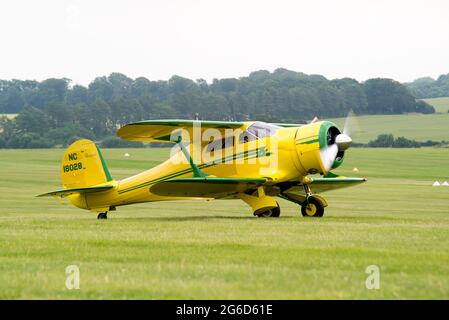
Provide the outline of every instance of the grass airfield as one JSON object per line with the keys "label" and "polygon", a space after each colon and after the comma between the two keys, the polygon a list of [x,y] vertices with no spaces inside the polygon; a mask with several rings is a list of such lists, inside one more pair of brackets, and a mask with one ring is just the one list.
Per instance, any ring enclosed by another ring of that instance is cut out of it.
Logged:
{"label": "grass airfield", "polygon": [[428,103],[434,107],[437,113],[448,113],[449,109],[449,97],[438,97],[440,98],[436,98],[420,99]]}
{"label": "grass airfield", "polygon": [[[375,140],[379,134],[393,134],[396,138],[401,136],[423,142],[428,140],[439,141],[449,141],[449,113],[424,114],[411,114],[389,115],[369,115],[357,116],[356,121],[359,130],[351,134],[355,142],[362,143],[367,143],[371,140]],[[344,126],[345,118],[335,118],[330,121],[333,121],[341,128]]]}
{"label": "grass airfield", "polygon": [[19,114],[0,114],[0,118],[3,117],[5,117],[9,119],[13,119]]}
{"label": "grass airfield", "polygon": [[[109,214],[109,220],[97,220],[96,215],[58,202],[50,198],[35,198],[34,195],[59,188],[59,164],[63,149],[37,150],[0,150],[0,298],[19,299],[130,299],[405,299],[449,299],[449,187],[431,187],[434,180],[449,180],[449,149],[354,149],[349,150],[343,168],[335,171],[341,174],[366,177],[370,180],[362,186],[323,194],[330,204],[323,219],[303,219],[296,205],[280,200],[282,212],[280,219],[262,219],[253,217],[248,207],[241,201],[196,201],[149,203],[123,207]],[[169,149],[105,149],[103,154],[115,179],[123,178],[155,165],[168,157]],[[366,268],[369,264],[380,267],[380,290],[369,290],[365,288]],[[65,268],[74,264],[80,267],[80,290],[67,290]],[[130,154],[129,159],[122,156],[126,151]],[[360,172],[351,172],[355,166]]]}

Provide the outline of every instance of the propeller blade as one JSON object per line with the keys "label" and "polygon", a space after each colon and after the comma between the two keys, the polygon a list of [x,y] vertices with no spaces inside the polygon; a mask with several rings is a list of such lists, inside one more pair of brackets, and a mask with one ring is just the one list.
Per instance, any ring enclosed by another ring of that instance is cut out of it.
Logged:
{"label": "propeller blade", "polygon": [[331,169],[337,155],[339,149],[337,144],[333,144],[325,148],[320,151],[321,159],[323,163],[324,169],[325,167],[326,172],[329,172]]}
{"label": "propeller blade", "polygon": [[318,117],[315,116],[311,121],[310,124],[311,122],[311,124],[319,121]]}
{"label": "propeller blade", "polygon": [[357,119],[354,112],[351,110],[350,110],[346,118],[343,131],[343,134],[349,136],[353,133],[359,131],[360,129]]}

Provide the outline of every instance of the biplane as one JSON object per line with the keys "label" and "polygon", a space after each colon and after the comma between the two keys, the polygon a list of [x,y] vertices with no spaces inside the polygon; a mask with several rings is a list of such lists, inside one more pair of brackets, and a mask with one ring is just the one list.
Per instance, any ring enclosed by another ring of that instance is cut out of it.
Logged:
{"label": "biplane", "polygon": [[356,185],[365,182],[366,178],[359,178],[338,176],[331,171],[341,165],[352,140],[348,133],[340,131],[336,125],[329,121],[316,121],[306,125],[290,124],[276,124],[257,121],[238,122],[183,120],[148,120],[125,125],[116,132],[119,138],[132,141],[173,143],[170,159],[146,171],[121,180],[114,180],[100,150],[93,141],[82,139],[71,144],[64,153],[60,170],[63,189],[39,195],[44,196],[67,197],[70,202],[77,207],[97,213],[97,219],[106,219],[108,212],[125,205],[148,202],[193,199],[240,199],[249,205],[254,216],[261,217],[280,217],[280,208],[276,197],[290,201],[298,205],[304,217],[322,217],[328,204],[321,194],[327,191]]}

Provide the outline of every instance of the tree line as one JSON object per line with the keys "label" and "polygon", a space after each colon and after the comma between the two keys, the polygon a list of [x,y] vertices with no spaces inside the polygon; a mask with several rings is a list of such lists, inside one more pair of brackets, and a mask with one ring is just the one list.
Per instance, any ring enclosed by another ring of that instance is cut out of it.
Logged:
{"label": "tree line", "polygon": [[449,143],[449,141],[435,141],[431,140],[423,141],[417,141],[413,139],[409,139],[405,137],[399,137],[395,138],[392,134],[379,134],[375,140],[370,140],[367,144],[357,143],[352,146],[357,147],[361,147],[380,148],[378,147],[387,148],[409,148],[432,147],[446,147]]}
{"label": "tree line", "polygon": [[444,75],[440,75],[436,80],[430,77],[425,77],[417,79],[410,83],[405,84],[409,89],[414,96],[419,99],[426,98],[449,97],[449,74]]}
{"label": "tree line", "polygon": [[167,81],[151,81],[143,77],[132,79],[121,73],[113,73],[108,76],[98,77],[86,87],[79,85],[72,85],[70,79],[48,79],[40,82],[28,80],[0,80],[0,113],[19,113],[15,119],[0,118],[0,148],[27,148],[50,147],[58,145],[65,146],[81,136],[98,141],[108,141],[109,146],[115,144],[113,137],[117,128],[127,123],[147,119],[181,118],[188,119],[237,121],[254,120],[274,122],[304,123],[314,117],[325,118],[345,116],[351,108],[356,114],[398,114],[411,112],[430,113],[436,112],[433,107],[422,101],[417,102],[407,87],[393,80],[377,78],[361,82],[348,78],[329,80],[320,75],[309,75],[284,69],[278,69],[273,72],[263,71],[252,72],[249,76],[240,78],[216,79],[209,83],[202,79],[195,80],[174,76]]}

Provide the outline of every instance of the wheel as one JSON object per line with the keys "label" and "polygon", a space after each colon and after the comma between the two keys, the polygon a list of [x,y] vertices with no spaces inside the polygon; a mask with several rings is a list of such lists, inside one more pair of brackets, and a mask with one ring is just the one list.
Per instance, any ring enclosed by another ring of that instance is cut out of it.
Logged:
{"label": "wheel", "polygon": [[97,219],[107,219],[107,212],[100,212],[97,217]]}
{"label": "wheel", "polygon": [[319,199],[312,196],[308,198],[308,205],[304,206],[301,206],[301,212],[304,217],[322,217],[324,213],[324,207],[323,203]]}
{"label": "wheel", "polygon": [[97,217],[97,219],[107,219],[107,212],[100,212]]}
{"label": "wheel", "polygon": [[280,215],[280,207],[278,203],[276,202],[277,203],[277,207],[263,211],[263,212],[257,214],[257,216],[261,218],[264,217],[279,217]]}

